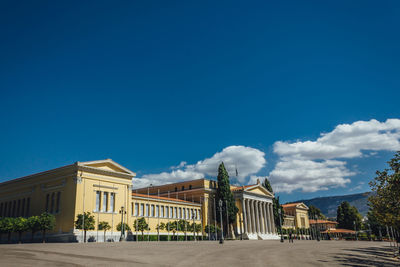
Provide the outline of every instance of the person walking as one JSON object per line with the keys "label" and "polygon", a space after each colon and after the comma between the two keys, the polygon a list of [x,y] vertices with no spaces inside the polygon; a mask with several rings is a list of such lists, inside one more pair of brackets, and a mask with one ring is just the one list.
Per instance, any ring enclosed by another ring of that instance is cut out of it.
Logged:
{"label": "person walking", "polygon": [[289,233],[289,244],[290,242],[293,243],[293,238],[291,230]]}

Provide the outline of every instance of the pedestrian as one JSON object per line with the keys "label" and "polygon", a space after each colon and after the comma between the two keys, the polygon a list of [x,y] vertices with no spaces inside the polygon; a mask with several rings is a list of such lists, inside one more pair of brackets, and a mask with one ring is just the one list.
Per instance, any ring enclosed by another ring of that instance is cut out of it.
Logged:
{"label": "pedestrian", "polygon": [[292,232],[289,232],[289,243],[292,242],[293,244],[293,241]]}

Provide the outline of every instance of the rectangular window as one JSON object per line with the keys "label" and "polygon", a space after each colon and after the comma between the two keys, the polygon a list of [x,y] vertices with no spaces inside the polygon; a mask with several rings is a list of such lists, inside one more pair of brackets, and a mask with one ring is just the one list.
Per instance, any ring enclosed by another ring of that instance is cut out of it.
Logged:
{"label": "rectangular window", "polygon": [[100,211],[100,201],[101,193],[100,191],[96,191],[96,203],[95,210],[96,212]]}
{"label": "rectangular window", "polygon": [[140,212],[140,216],[143,216],[144,214],[144,204],[139,205],[141,206]]}
{"label": "rectangular window", "polygon": [[53,192],[51,196],[51,206],[50,213],[53,213],[54,211],[54,207],[55,197],[55,193]]}
{"label": "rectangular window", "polygon": [[155,217],[155,209],[154,205],[151,205],[151,217]]}
{"label": "rectangular window", "polygon": [[183,218],[186,219],[187,219],[186,216],[186,210],[187,209],[183,208]]}
{"label": "rectangular window", "polygon": [[145,213],[146,211],[145,215],[146,217],[150,216],[149,209],[149,204],[146,204],[146,209]]}
{"label": "rectangular window", "polygon": [[19,198],[17,206],[17,210],[16,215],[17,217],[20,216],[20,209],[21,201]]}
{"label": "rectangular window", "polygon": [[174,218],[173,207],[170,207],[170,214],[169,218]]}
{"label": "rectangular window", "polygon": [[161,206],[160,213],[160,217],[163,218],[164,216],[164,206]]}
{"label": "rectangular window", "polygon": [[27,198],[26,214],[26,215],[24,216],[29,217],[30,213],[30,197]]}
{"label": "rectangular window", "polygon": [[157,217],[158,219],[159,215],[159,210],[160,206],[158,205],[156,206],[155,217]]}
{"label": "rectangular window", "polygon": [[115,210],[115,193],[110,193],[110,212],[114,212]]}
{"label": "rectangular window", "polygon": [[11,217],[12,215],[12,202],[10,201],[8,205],[9,206],[8,213],[8,217]]}
{"label": "rectangular window", "polygon": [[179,208],[179,218],[183,218],[182,215],[182,208]]}
{"label": "rectangular window", "polygon": [[3,217],[3,203],[1,203],[0,206],[0,216]]}
{"label": "rectangular window", "polygon": [[58,213],[60,210],[60,204],[61,192],[58,192],[57,195],[56,209],[56,213]]}
{"label": "rectangular window", "polygon": [[177,213],[177,207],[174,207],[174,218],[177,218],[178,214]]}
{"label": "rectangular window", "polygon": [[16,207],[16,202],[14,199],[13,203],[12,216],[13,217],[15,217]]}
{"label": "rectangular window", "polygon": [[137,203],[135,203],[135,208],[134,215],[137,216],[138,216],[139,204]]}
{"label": "rectangular window", "polygon": [[49,204],[50,196],[48,193],[46,196],[45,213],[46,212],[50,211],[49,210]]}
{"label": "rectangular window", "polygon": [[134,216],[134,203],[131,203],[131,216]]}
{"label": "rectangular window", "polygon": [[107,212],[108,210],[108,192],[103,192],[103,205],[102,210],[103,212]]}

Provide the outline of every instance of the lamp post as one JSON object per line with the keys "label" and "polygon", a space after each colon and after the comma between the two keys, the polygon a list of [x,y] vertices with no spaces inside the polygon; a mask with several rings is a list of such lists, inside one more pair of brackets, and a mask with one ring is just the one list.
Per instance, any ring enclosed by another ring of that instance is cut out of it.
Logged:
{"label": "lamp post", "polygon": [[280,227],[281,237],[280,242],[284,242],[283,234],[282,225],[282,221],[281,210],[279,207],[278,211],[279,215]]}
{"label": "lamp post", "polygon": [[317,238],[318,243],[320,240],[320,233],[319,229],[320,231],[318,221],[318,216],[316,216],[316,227],[317,229],[316,230],[317,234],[316,232]]}
{"label": "lamp post", "polygon": [[124,214],[126,214],[126,211],[124,210],[124,206],[121,206],[121,210],[119,212],[121,215],[121,234],[120,239],[119,241],[121,242],[126,240],[125,235],[125,231],[124,218]]}
{"label": "lamp post", "polygon": [[194,241],[197,241],[196,236],[196,231],[195,216],[195,212],[193,211],[192,213],[193,227]]}
{"label": "lamp post", "polygon": [[354,220],[353,222],[355,231],[356,241],[358,241],[357,230],[356,226],[356,222]]}
{"label": "lamp post", "polygon": [[222,244],[224,243],[223,230],[222,212],[222,208],[223,202],[220,198],[219,203],[219,211],[220,215],[221,229],[221,235],[219,243]]}

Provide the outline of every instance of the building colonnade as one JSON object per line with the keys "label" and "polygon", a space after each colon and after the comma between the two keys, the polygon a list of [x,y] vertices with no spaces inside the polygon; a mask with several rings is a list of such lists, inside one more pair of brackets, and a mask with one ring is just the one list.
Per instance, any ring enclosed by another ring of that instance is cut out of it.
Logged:
{"label": "building colonnade", "polygon": [[259,200],[252,199],[248,198],[241,198],[242,206],[243,229],[243,233],[248,235],[251,234],[261,235],[272,234],[276,234],[276,230],[274,221],[273,208],[273,204],[270,202]]}

